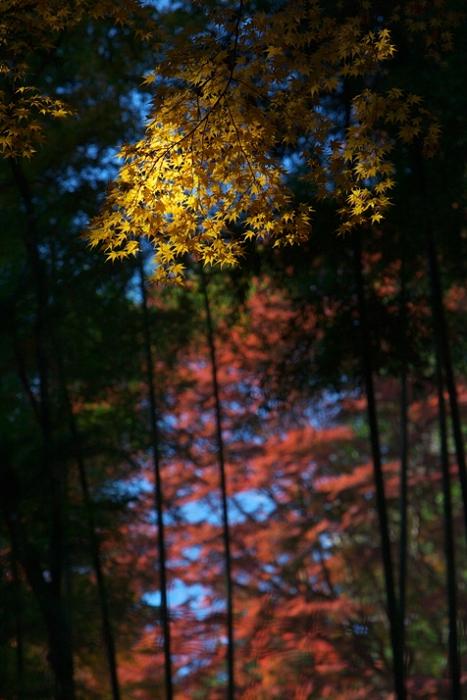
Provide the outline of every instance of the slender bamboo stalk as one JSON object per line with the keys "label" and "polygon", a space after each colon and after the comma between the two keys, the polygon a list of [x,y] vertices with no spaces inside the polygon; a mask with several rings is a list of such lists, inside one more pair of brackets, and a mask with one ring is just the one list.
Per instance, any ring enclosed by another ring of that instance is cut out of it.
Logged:
{"label": "slender bamboo stalk", "polygon": [[457,599],[455,550],[448,445],[448,429],[444,393],[444,380],[448,391],[459,478],[463,502],[464,528],[467,538],[467,476],[465,466],[465,458],[456,387],[453,370],[449,337],[444,309],[441,277],[427,193],[426,178],[420,151],[418,148],[415,159],[415,171],[418,177],[418,186],[424,203],[426,252],[430,287],[430,294],[433,328],[433,335],[436,363],[436,381],[437,387],[443,499],[444,543],[446,566],[446,580],[448,604],[448,620],[449,630],[448,653],[450,679],[451,683],[450,696],[453,700],[459,700],[461,696],[460,671],[457,629]]}
{"label": "slender bamboo stalk", "polygon": [[451,347],[443,300],[443,293],[440,269],[433,226],[428,187],[421,149],[417,146],[413,160],[414,172],[417,178],[417,186],[423,202],[422,210],[425,214],[425,237],[427,262],[430,285],[430,295],[436,353],[439,357],[444,373],[445,382],[448,393],[453,435],[463,504],[464,526],[465,535],[467,539],[467,473],[464,443],[455,376],[452,362]]}
{"label": "slender bamboo stalk", "polygon": [[24,571],[28,582],[37,600],[46,626],[48,646],[50,658],[50,665],[54,675],[54,683],[53,696],[56,700],[70,700],[74,697],[73,693],[74,689],[73,678],[69,673],[69,657],[68,653],[62,653],[63,648],[69,652],[69,631],[63,618],[63,607],[58,607],[55,593],[50,582],[45,579],[43,567],[36,549],[31,543],[25,531],[19,511],[19,505],[21,501],[21,491],[19,482],[15,473],[8,461],[4,460],[1,465],[0,477],[1,481],[0,496],[0,508],[9,533],[11,542],[14,542],[17,559]]}
{"label": "slender bamboo stalk", "polygon": [[360,232],[356,231],[353,235],[353,256],[359,317],[360,339],[360,351],[367,405],[367,412],[370,436],[377,511],[379,523],[386,597],[387,612],[389,623],[393,662],[393,668],[394,686],[397,700],[405,700],[406,696],[403,669],[403,662],[400,635],[400,618],[396,598],[385,493],[384,476],[382,465],[375,393],[373,381],[373,372],[370,346],[371,340],[362,266],[362,258]]}
{"label": "slender bamboo stalk", "polygon": [[227,482],[225,462],[225,451],[222,420],[222,409],[220,397],[218,374],[218,366],[213,323],[206,279],[201,269],[201,285],[205,309],[206,329],[210,360],[213,392],[215,408],[216,436],[220,483],[222,514],[225,578],[227,611],[227,648],[226,652],[227,668],[227,700],[234,700],[235,694],[235,655],[234,622],[233,582],[232,573],[231,538],[228,509]]}
{"label": "slender bamboo stalk", "polygon": [[438,258],[436,252],[433,232],[430,226],[427,231],[427,253],[431,293],[431,300],[436,350],[445,373],[445,380],[448,393],[452,427],[463,505],[464,525],[465,535],[467,539],[467,474],[463,439],[456,383],[453,369],[449,337],[444,309],[441,280]]}
{"label": "slender bamboo stalk", "polygon": [[408,537],[407,515],[408,507],[408,392],[407,369],[407,354],[406,350],[407,338],[406,276],[405,262],[402,258],[401,280],[400,317],[402,339],[401,343],[402,351],[402,359],[400,381],[401,392],[400,399],[400,497],[399,501],[400,523],[399,566],[399,591],[400,641],[403,664],[404,682],[405,680],[405,665],[404,661],[405,641],[406,593]]}
{"label": "slender bamboo stalk", "polygon": [[13,584],[14,608],[15,621],[16,655],[16,692],[18,700],[22,700],[24,696],[24,651],[23,628],[22,602],[21,587],[21,581],[18,569],[18,557],[15,533],[10,531],[11,547],[11,551],[10,555]]}
{"label": "slender bamboo stalk", "polygon": [[164,522],[164,507],[163,486],[160,462],[160,441],[154,371],[154,363],[151,338],[151,330],[146,283],[143,259],[140,255],[139,262],[140,288],[143,314],[143,338],[146,363],[146,378],[148,390],[150,431],[154,474],[154,484],[155,508],[158,536],[159,576],[160,580],[161,605],[160,610],[163,635],[165,688],[166,700],[173,700],[172,666],[170,624],[167,589],[167,576],[166,553]]}
{"label": "slender bamboo stalk", "polygon": [[460,700],[461,696],[460,669],[457,630],[457,603],[456,570],[453,519],[451,493],[449,460],[447,440],[447,423],[444,398],[442,370],[440,356],[436,353],[436,377],[438,401],[439,427],[440,436],[444,526],[445,540],[444,544],[446,564],[446,581],[448,598],[449,644],[449,666],[451,686],[450,693],[451,700]]}
{"label": "slender bamboo stalk", "polygon": [[115,643],[108,601],[107,588],[102,563],[101,549],[96,527],[93,500],[89,485],[86,464],[84,459],[81,440],[66,381],[60,348],[56,344],[57,363],[59,367],[61,387],[68,419],[69,429],[72,440],[78,471],[78,475],[86,516],[91,558],[96,580],[101,619],[102,633],[106,653],[111,691],[113,700],[120,700],[121,695],[118,677],[118,669]]}
{"label": "slender bamboo stalk", "polygon": [[14,182],[23,205],[26,223],[24,241],[34,284],[36,307],[34,331],[37,369],[39,381],[39,401],[37,405],[42,437],[42,468],[50,489],[50,526],[49,567],[51,579],[47,587],[36,586],[34,590],[45,597],[42,601],[42,609],[49,632],[50,661],[55,677],[55,697],[59,700],[74,700],[75,694],[71,632],[65,609],[63,591],[65,530],[62,497],[63,477],[51,454],[52,440],[52,432],[50,396],[49,361],[47,347],[47,320],[48,298],[47,278],[43,261],[40,254],[36,215],[32,194],[29,183],[19,162],[9,159],[10,166]]}

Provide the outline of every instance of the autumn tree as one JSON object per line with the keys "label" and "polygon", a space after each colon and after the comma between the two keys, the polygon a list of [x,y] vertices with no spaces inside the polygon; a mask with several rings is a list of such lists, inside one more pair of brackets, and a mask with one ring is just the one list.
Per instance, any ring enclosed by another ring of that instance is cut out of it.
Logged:
{"label": "autumn tree", "polygon": [[[460,697],[462,680],[465,547],[461,535],[467,521],[467,486],[463,440],[465,312],[463,251],[465,246],[464,32],[462,3],[452,0],[389,3],[287,2],[183,3],[158,14],[136,2],[5,2],[0,20],[0,104],[1,184],[4,233],[2,300],[8,333],[1,351],[5,376],[2,392],[1,591],[6,602],[2,630],[1,695],[55,697],[210,697],[384,697]],[[108,266],[80,235],[92,218],[88,242],[105,250]],[[112,158],[124,142],[120,171]],[[145,132],[141,117],[152,96]]]}
{"label": "autumn tree", "polygon": [[[104,247],[110,260],[125,258],[138,250],[139,237],[152,239],[155,249],[155,279],[182,280],[184,267],[180,258],[189,254],[207,264],[236,264],[245,241],[271,239],[275,245],[304,241],[309,227],[309,202],[294,202],[286,181],[287,170],[295,157],[298,179],[307,184],[315,198],[331,198],[341,219],[337,231],[350,232],[353,242],[353,262],[360,337],[361,372],[365,385],[387,603],[397,697],[405,697],[401,629],[391,548],[374,381],[374,367],[363,265],[361,228],[380,225],[396,182],[391,151],[415,151],[410,167],[426,198],[427,191],[419,160],[433,154],[439,139],[440,126],[421,96],[405,90],[383,65],[396,53],[389,28],[393,23],[401,44],[407,39],[417,41],[421,26],[412,18],[419,12],[415,7],[389,9],[382,13],[368,4],[346,14],[339,6],[304,3],[284,4],[265,13],[240,3],[229,12],[211,13],[205,29],[169,48],[167,58],[147,80],[155,85],[154,111],[143,140],[120,151],[125,162],[89,237],[92,243]],[[427,250],[432,288],[432,306],[437,354],[447,381],[460,480],[467,514],[466,472],[458,406],[444,314],[436,252],[429,213],[426,220]],[[455,638],[455,565],[447,545],[451,619],[451,660],[453,689],[460,684]],[[438,7],[426,20],[428,27],[441,28],[447,49],[452,40],[451,31],[457,18],[455,11],[442,18]],[[422,50],[426,61],[439,58],[428,40]],[[443,496],[448,504],[450,487],[447,481]],[[446,538],[450,540],[450,514],[446,522]]]}

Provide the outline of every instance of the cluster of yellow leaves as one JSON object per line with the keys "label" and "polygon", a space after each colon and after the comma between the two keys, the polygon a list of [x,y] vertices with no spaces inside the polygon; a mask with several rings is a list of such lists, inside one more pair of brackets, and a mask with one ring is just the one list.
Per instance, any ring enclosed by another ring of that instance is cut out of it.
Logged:
{"label": "cluster of yellow leaves", "polygon": [[61,100],[42,95],[33,86],[22,86],[15,89],[11,98],[7,99],[5,92],[0,90],[0,152],[5,157],[31,157],[36,150],[34,145],[42,139],[42,125],[35,116],[42,117],[62,118],[72,113]]}
{"label": "cluster of yellow leaves", "polygon": [[[382,95],[367,89],[353,100],[351,124],[346,128],[345,139],[333,142],[333,152],[331,164],[336,186],[335,194],[338,199],[345,202],[340,211],[342,217],[341,232],[345,232],[357,225],[369,220],[372,224],[378,223],[382,220],[384,212],[390,203],[388,194],[394,185],[394,166],[388,157],[393,147],[395,138],[407,144],[417,140],[421,143],[424,152],[428,157],[433,154],[438,144],[440,128],[438,123],[423,105],[420,97],[394,88]],[[386,129],[391,128],[392,138]]]}
{"label": "cluster of yellow leaves", "polygon": [[[145,80],[154,84],[156,94],[152,114],[143,139],[119,153],[124,161],[119,176],[110,189],[104,208],[94,221],[90,233],[90,244],[102,247],[111,261],[136,253],[142,236],[150,240],[155,248],[155,280],[183,280],[185,256],[189,255],[207,265],[235,265],[247,239],[271,240],[275,246],[302,241],[310,231],[310,207],[295,205],[286,186],[286,159],[278,156],[283,146],[316,164],[319,148],[323,153],[335,123],[322,109],[323,99],[339,91],[345,79],[369,73],[395,52],[388,31],[368,32],[356,16],[338,20],[325,15],[317,2],[287,2],[274,14],[247,14],[243,6],[210,17],[209,30],[176,45],[161,66]],[[313,144],[313,156],[305,155],[304,143]],[[324,178],[325,163],[320,162],[319,177]]]}
{"label": "cluster of yellow leaves", "polygon": [[[129,24],[136,18],[147,14],[136,0],[40,0],[0,0],[0,153],[5,157],[29,157],[36,151],[35,146],[43,137],[43,118],[62,118],[71,114],[71,110],[57,97],[44,94],[30,82],[39,76],[31,75],[31,62],[39,56],[45,65],[47,53],[52,51],[61,33],[76,26],[84,19],[99,19],[107,16],[117,25]],[[141,39],[145,31],[141,30]]]}

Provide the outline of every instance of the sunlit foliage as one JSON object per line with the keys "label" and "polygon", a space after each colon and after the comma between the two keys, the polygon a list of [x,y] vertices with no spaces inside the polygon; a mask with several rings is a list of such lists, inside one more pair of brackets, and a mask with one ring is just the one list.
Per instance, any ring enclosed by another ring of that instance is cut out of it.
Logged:
{"label": "sunlit foliage", "polygon": [[148,39],[155,31],[149,23],[144,30],[136,26],[138,20],[148,19],[148,14],[136,0],[123,0],[117,3],[110,0],[72,0],[68,3],[61,0],[41,0],[34,2],[19,0],[0,0],[0,155],[7,157],[30,157],[36,152],[38,143],[43,141],[44,120],[71,116],[73,112],[57,94],[44,94],[32,80],[42,79],[48,62],[63,38],[63,34],[83,22],[108,18],[117,26],[132,25],[139,39]]}
{"label": "sunlit foliage", "polygon": [[[111,261],[137,252],[141,236],[149,238],[155,247],[156,279],[182,279],[184,267],[183,256],[190,254],[205,264],[235,265],[242,252],[242,242],[250,239],[271,240],[277,245],[302,241],[310,231],[310,205],[295,203],[287,184],[287,155],[296,155],[306,163],[306,177],[321,196],[335,187],[331,176],[339,142],[335,138],[336,121],[331,111],[322,108],[326,98],[341,93],[346,79],[372,74],[395,50],[388,30],[368,31],[360,17],[336,18],[323,12],[317,3],[287,3],[275,13],[249,12],[247,2],[232,10],[223,9],[209,17],[206,30],[178,41],[147,81],[154,83],[155,99],[144,139],[121,150],[124,164],[99,217],[94,222],[90,236],[92,245],[101,245]],[[347,196],[344,221],[366,214],[376,218],[387,203],[391,167],[384,159],[388,146],[384,142],[376,149],[367,113],[359,102],[355,106],[356,127],[350,135],[345,156],[350,168],[339,177]],[[352,177],[360,182],[374,180],[375,187],[351,185]]]}

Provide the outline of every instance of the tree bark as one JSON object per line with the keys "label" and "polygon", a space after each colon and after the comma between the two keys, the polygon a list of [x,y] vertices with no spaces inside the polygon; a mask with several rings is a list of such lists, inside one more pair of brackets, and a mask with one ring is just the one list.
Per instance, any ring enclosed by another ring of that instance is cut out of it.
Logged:
{"label": "tree bark", "polygon": [[417,186],[423,205],[421,209],[424,213],[425,238],[427,262],[430,287],[430,297],[433,322],[435,348],[444,376],[444,380],[448,393],[453,435],[463,504],[464,526],[465,536],[467,540],[467,473],[464,443],[455,376],[453,367],[448,327],[444,308],[442,283],[435,238],[427,181],[420,147],[416,147],[413,161],[414,171],[417,177]]}
{"label": "tree bark", "polygon": [[75,689],[73,677],[73,657],[71,647],[69,643],[70,633],[61,600],[57,599],[56,592],[51,582],[46,579],[40,560],[38,552],[30,542],[24,530],[19,511],[21,492],[16,476],[10,465],[4,459],[1,464],[0,481],[0,488],[1,510],[12,542],[14,542],[17,559],[25,573],[26,579],[36,598],[46,627],[48,644],[48,659],[54,678],[54,692],[53,697],[57,700],[75,700]]}
{"label": "tree bark", "polygon": [[164,658],[164,672],[166,700],[173,700],[172,665],[170,624],[167,588],[168,588],[167,577],[166,552],[164,521],[164,508],[163,485],[160,461],[160,441],[154,371],[154,363],[151,338],[151,331],[146,284],[143,258],[139,257],[140,287],[143,317],[143,337],[146,365],[146,378],[148,389],[150,433],[154,475],[154,484],[155,508],[158,536],[158,550],[161,603],[160,607],[161,623],[163,634]]}
{"label": "tree bark", "polygon": [[[50,510],[50,520],[49,559],[50,582],[44,582],[45,588],[36,586],[35,591],[41,598],[40,603],[47,627],[50,651],[49,660],[56,677],[56,688],[55,695],[58,700],[74,700],[75,692],[73,673],[73,659],[70,628],[65,609],[63,591],[64,561],[64,544],[63,479],[61,471],[52,454],[52,430],[50,400],[49,360],[47,350],[47,334],[48,294],[46,270],[40,254],[39,239],[32,195],[28,181],[19,162],[11,159],[10,166],[13,178],[24,209],[26,224],[23,238],[33,279],[36,305],[34,330],[37,370],[39,382],[39,399],[37,406],[42,438],[42,470],[49,486],[50,504],[46,504],[46,510]],[[23,558],[22,566],[30,566],[30,562]],[[30,576],[32,572],[25,569],[26,575]],[[18,546],[26,545],[27,539]],[[39,579],[35,576],[37,585]]]}
{"label": "tree bark", "polygon": [[449,648],[448,652],[451,689],[450,696],[452,700],[460,700],[461,694],[460,668],[457,629],[457,602],[456,571],[454,536],[449,459],[447,440],[447,423],[444,398],[444,390],[440,356],[436,354],[436,377],[438,401],[439,428],[441,451],[441,463],[444,523],[446,572],[446,580],[448,599],[449,640],[448,644]]}
{"label": "tree bark", "polygon": [[13,584],[14,609],[15,623],[16,653],[16,692],[18,700],[22,700],[24,696],[24,651],[23,628],[22,602],[21,587],[21,581],[18,569],[18,555],[16,539],[14,533],[10,531],[11,553],[10,551],[11,568]]}
{"label": "tree bark", "polygon": [[234,700],[235,694],[235,655],[234,622],[233,584],[232,573],[231,538],[228,508],[227,482],[225,462],[225,449],[223,436],[222,411],[220,396],[218,374],[218,366],[213,324],[206,279],[201,269],[201,284],[205,310],[206,324],[206,332],[209,351],[215,412],[216,437],[219,471],[222,514],[223,536],[225,572],[226,599],[227,607],[227,649],[226,653],[227,667],[227,700]]}
{"label": "tree bark", "polygon": [[385,585],[387,612],[390,630],[390,634],[393,662],[394,687],[397,700],[405,700],[406,696],[403,669],[403,661],[400,634],[400,618],[396,598],[386,502],[377,414],[376,401],[373,380],[373,373],[371,353],[371,342],[362,266],[362,259],[360,231],[354,231],[353,236],[353,253],[359,320],[360,338],[360,355],[365,388],[372,457],[376,504],[379,524]]}
{"label": "tree bark", "polygon": [[63,364],[61,349],[56,345],[57,362],[59,369],[61,387],[68,419],[69,429],[75,455],[79,480],[86,516],[91,558],[96,580],[101,619],[102,635],[105,648],[109,673],[109,679],[112,696],[112,700],[120,700],[121,695],[118,677],[118,669],[114,636],[111,621],[105,577],[102,565],[101,548],[96,528],[93,499],[90,490],[86,465],[83,455],[81,440],[67,385]]}
{"label": "tree bark", "polygon": [[400,379],[401,394],[400,399],[400,499],[399,503],[400,521],[399,566],[399,604],[400,626],[400,641],[404,679],[406,670],[404,657],[405,647],[406,588],[407,570],[408,532],[407,520],[408,500],[408,393],[407,370],[407,311],[405,267],[404,260],[402,258],[401,279],[401,291],[400,310],[402,342],[402,361]]}
{"label": "tree bark", "polygon": [[452,427],[463,504],[464,526],[465,535],[467,539],[467,476],[462,429],[456,383],[453,369],[449,337],[444,309],[441,279],[433,232],[430,226],[427,231],[427,253],[431,293],[431,301],[436,351],[444,371],[446,385],[448,393]]}

